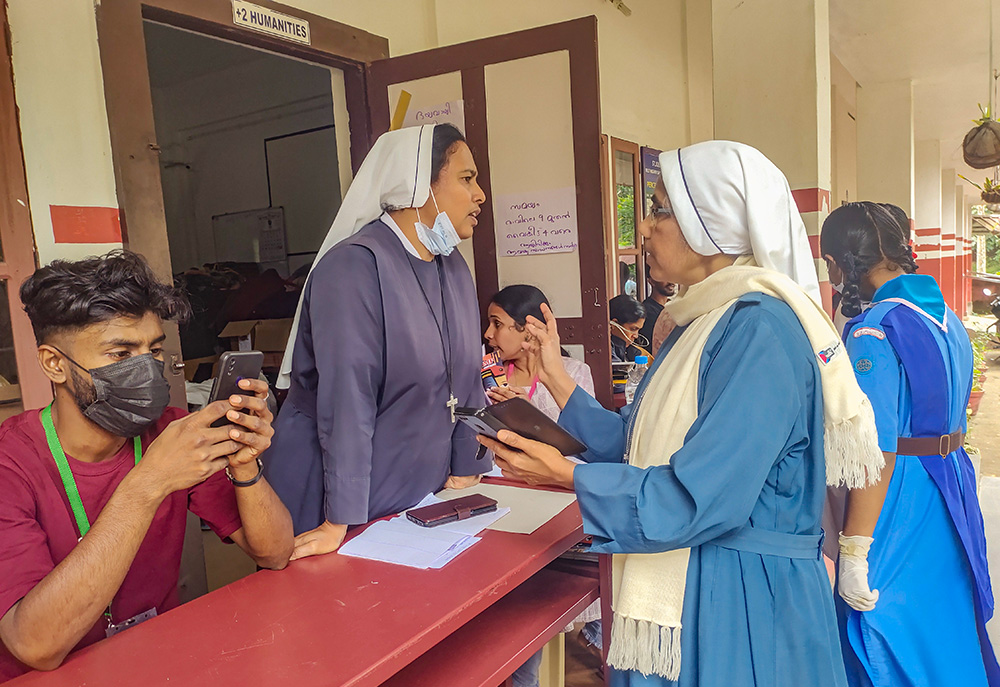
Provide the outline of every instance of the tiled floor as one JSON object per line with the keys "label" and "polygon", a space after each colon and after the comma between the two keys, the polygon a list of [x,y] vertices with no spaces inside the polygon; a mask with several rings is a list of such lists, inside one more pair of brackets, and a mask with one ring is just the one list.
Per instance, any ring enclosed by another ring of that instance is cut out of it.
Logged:
{"label": "tiled floor", "polygon": [[[980,404],[979,411],[970,421],[967,444],[979,449],[980,474],[979,499],[983,514],[986,533],[988,563],[995,590],[1000,586],[1000,521],[1000,350],[989,350],[986,354],[988,364],[986,382],[983,388],[985,392]],[[996,615],[987,626],[994,647],[1000,647],[1000,616]]]}
{"label": "tiled floor", "polygon": [[[983,513],[986,532],[988,565],[991,575],[995,595],[1000,587],[1000,477],[994,476],[985,476],[981,479],[979,492],[981,508]],[[1000,617],[996,613],[992,620],[986,625],[994,648],[1000,648]]]}
{"label": "tiled floor", "polygon": [[988,364],[986,382],[983,388],[985,392],[980,403],[979,412],[970,420],[967,444],[979,449],[981,457],[981,475],[986,476],[1000,476],[1000,350],[989,350],[986,354]]}
{"label": "tiled floor", "polygon": [[578,629],[566,635],[565,641],[566,649],[565,687],[603,687],[604,683],[598,672],[600,661],[584,648]]}

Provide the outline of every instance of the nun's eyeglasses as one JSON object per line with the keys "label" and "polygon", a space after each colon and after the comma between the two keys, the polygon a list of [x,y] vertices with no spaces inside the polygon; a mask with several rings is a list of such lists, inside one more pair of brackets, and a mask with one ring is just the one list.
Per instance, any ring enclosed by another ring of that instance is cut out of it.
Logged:
{"label": "nun's eyeglasses", "polygon": [[647,215],[647,219],[651,219],[655,222],[662,220],[668,219],[674,216],[672,208],[668,208],[656,206],[652,207]]}

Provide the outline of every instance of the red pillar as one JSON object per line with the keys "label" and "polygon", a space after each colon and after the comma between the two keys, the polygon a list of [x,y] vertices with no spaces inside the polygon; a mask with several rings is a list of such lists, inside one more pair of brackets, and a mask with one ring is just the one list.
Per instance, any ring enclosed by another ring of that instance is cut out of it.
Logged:
{"label": "red pillar", "polygon": [[917,254],[917,262],[920,273],[932,276],[944,290],[942,284],[941,255],[941,228],[920,228],[915,230],[914,235],[915,250]]}
{"label": "red pillar", "polygon": [[832,292],[819,249],[819,236],[822,224],[830,212],[830,190],[817,188],[793,189],[792,194],[805,225],[817,272],[820,279],[820,290],[824,309],[832,316]]}
{"label": "red pillar", "polygon": [[965,238],[966,250],[964,262],[965,274],[964,282],[966,287],[965,292],[965,302],[964,315],[970,314],[971,305],[973,298],[972,276],[975,271],[975,267],[973,263],[973,250],[974,240],[971,238]]}
{"label": "red pillar", "polygon": [[941,265],[941,276],[939,280],[945,301],[952,310],[957,310],[957,300],[956,296],[958,283],[956,279],[956,263],[954,234],[946,234],[942,233],[940,239]]}
{"label": "red pillar", "polygon": [[957,312],[960,317],[964,317],[964,309],[966,288],[965,281],[965,265],[964,267],[965,255],[964,241],[961,237],[957,237],[955,243],[955,250],[956,254],[955,263],[956,285],[956,298]]}

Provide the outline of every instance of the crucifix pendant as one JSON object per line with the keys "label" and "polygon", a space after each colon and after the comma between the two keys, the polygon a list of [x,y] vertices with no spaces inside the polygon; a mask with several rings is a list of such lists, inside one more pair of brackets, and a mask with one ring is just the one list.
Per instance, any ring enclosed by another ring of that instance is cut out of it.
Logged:
{"label": "crucifix pendant", "polygon": [[456,417],[455,410],[458,404],[458,399],[454,397],[453,393],[450,393],[450,397],[446,404],[450,411],[451,418],[451,422],[454,424],[456,421]]}

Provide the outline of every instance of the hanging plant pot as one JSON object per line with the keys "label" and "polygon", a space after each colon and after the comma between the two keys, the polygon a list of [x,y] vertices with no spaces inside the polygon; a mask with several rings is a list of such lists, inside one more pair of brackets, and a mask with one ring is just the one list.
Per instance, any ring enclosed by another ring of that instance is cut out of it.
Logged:
{"label": "hanging plant pot", "polygon": [[984,169],[1000,165],[1000,123],[990,118],[968,132],[963,141],[963,156],[966,163],[976,169]]}
{"label": "hanging plant pot", "polygon": [[981,197],[984,202],[988,204],[996,204],[1000,203],[1000,191],[994,190],[989,191],[984,191],[981,193]]}

